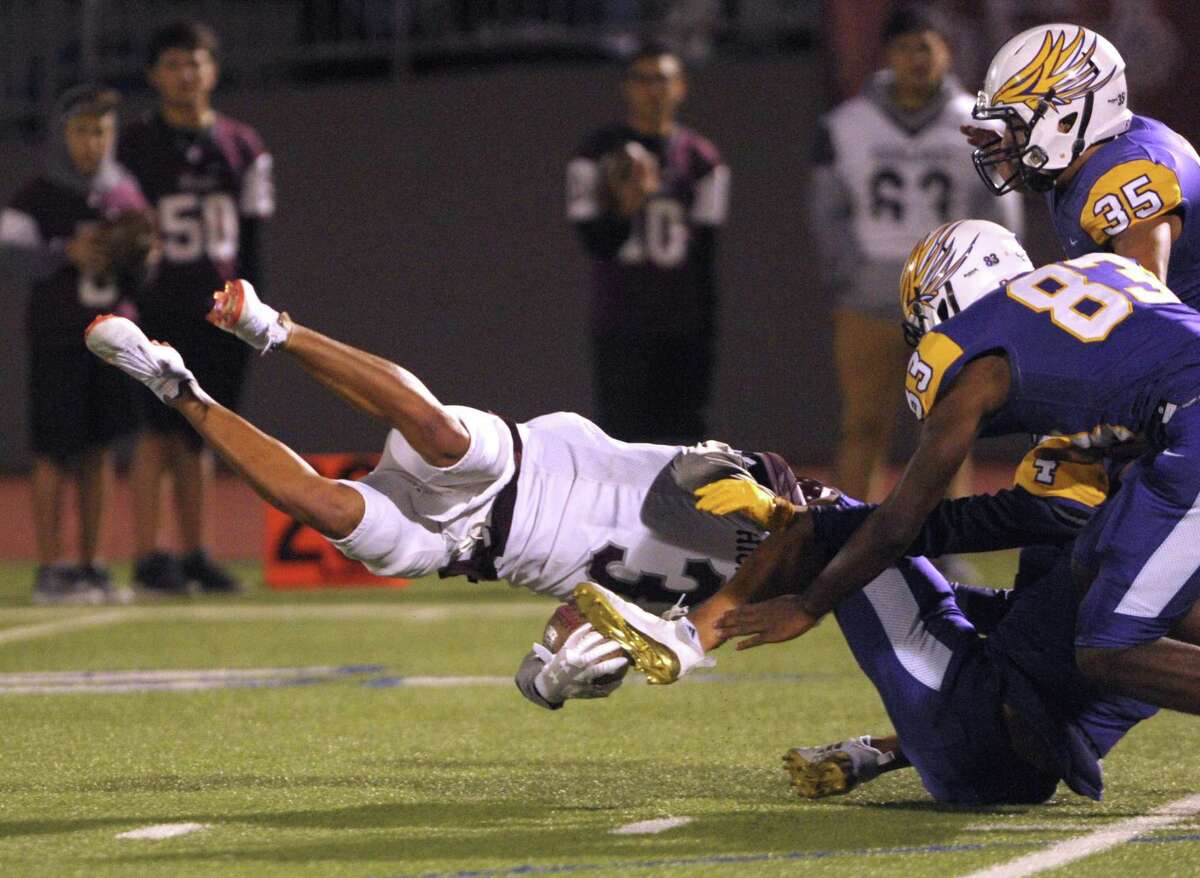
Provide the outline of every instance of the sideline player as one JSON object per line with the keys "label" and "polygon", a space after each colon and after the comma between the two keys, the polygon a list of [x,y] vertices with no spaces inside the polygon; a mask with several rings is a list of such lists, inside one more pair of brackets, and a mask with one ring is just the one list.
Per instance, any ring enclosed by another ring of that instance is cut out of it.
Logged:
{"label": "sideline player", "polygon": [[908,402],[923,424],[920,443],[899,484],[817,577],[804,595],[773,599],[774,616],[762,620],[758,642],[778,642],[804,634],[844,598],[862,588],[902,554],[978,434],[1061,433],[1081,448],[1105,448],[1141,438],[1154,451],[1133,462],[1119,491],[1089,523],[1077,539],[1074,557],[1078,586],[1089,588],[1079,610],[1075,647],[1082,674],[1103,690],[1189,713],[1200,713],[1200,621],[1194,609],[1200,586],[1193,523],[1200,486],[1200,405],[1200,317],[1139,265],[1117,255],[1098,253],[1034,269],[1010,232],[988,222],[968,221],[938,228],[917,245],[901,279],[905,324],[918,343],[906,375]]}
{"label": "sideline player", "polygon": [[[841,600],[834,611],[849,648],[881,697],[897,732],[882,738],[858,738],[819,748],[794,748],[784,758],[796,792],[811,798],[843,793],[890,770],[914,766],[930,794],[940,802],[967,804],[1036,803],[1049,799],[1061,779],[1076,793],[1098,799],[1104,786],[1100,761],[1136,723],[1154,714],[1155,708],[1126,697],[1105,695],[1081,676],[1074,661],[1073,622],[1080,595],[1070,588],[1071,540],[1113,489],[1104,462],[1082,463],[1065,457],[1067,441],[1058,437],[1037,446],[1019,465],[1014,486],[997,494],[940,502],[902,558],[859,591]],[[724,479],[697,490],[700,506],[719,514],[740,514],[771,523],[772,535],[721,591],[689,614],[708,653],[731,637],[754,632],[778,606],[775,602],[751,603],[778,593],[798,594],[873,511],[851,500],[799,510],[762,488],[737,479]],[[922,555],[993,550],[1025,545],[1014,589],[1003,591],[947,583]],[[619,611],[622,620],[654,639],[664,624],[622,604],[618,597],[601,593],[602,604]],[[620,641],[625,633],[610,612],[597,617],[597,630]]]}
{"label": "sideline player", "polygon": [[[211,98],[218,78],[218,41],[212,30],[203,24],[181,21],[159,30],[150,41],[147,76],[159,97],[158,109],[128,125],[120,137],[119,158],[137,178],[156,211],[165,247],[157,276],[138,300],[141,324],[152,337],[166,340],[182,352],[203,383],[227,405],[236,406],[244,381],[250,351],[201,320],[211,303],[206,292],[239,275],[262,276],[260,261],[262,225],[275,212],[271,157],[255,130],[212,109]],[[211,482],[212,459],[186,421],[169,409],[153,404],[146,406],[146,431],[138,438],[133,469],[136,550],[135,582],[147,591],[169,594],[184,593],[192,581],[208,592],[238,591],[239,583],[205,552],[204,504]],[[158,549],[160,485],[168,473],[173,479],[175,509],[185,553],[181,559]]]}
{"label": "sideline player", "polygon": [[[668,606],[684,597],[696,602],[714,593],[761,540],[764,532],[754,522],[719,519],[693,509],[692,489],[731,473],[759,479],[774,492],[802,503],[801,488],[783,459],[770,453],[741,454],[715,442],[689,448],[619,442],[579,415],[559,412],[518,424],[469,407],[442,405],[416,377],[399,366],[303,327],[260,302],[248,282],[235,281],[218,294],[211,320],[261,351],[278,346],[337,395],[391,427],[380,465],[359,483],[323,479],[290,450],[208,396],[172,346],[150,343],[135,325],[118,317],[99,318],[89,329],[86,340],[92,352],[143,382],[180,415],[267,501],[327,536],[342,552],[380,575],[414,577],[435,573],[504,581],[561,598],[583,579],[594,580],[646,605]],[[681,638],[691,625],[680,620]]]}
{"label": "sideline player", "polygon": [[[131,298],[144,273],[146,252],[140,258],[122,259],[114,238],[115,225],[128,219],[140,220],[148,240],[152,235],[146,202],[135,180],[113,159],[120,95],[100,85],[82,84],[67,91],[57,101],[44,170],[21,186],[0,214],[0,244],[6,283],[29,278],[30,294],[24,315],[29,344],[29,404],[33,465],[32,488],[38,564],[32,596],[34,603],[123,602],[127,591],[116,588],[97,558],[111,472],[109,445],[136,425],[136,401],[127,382],[113,383],[113,374],[100,366],[82,345],[81,332],[96,315],[116,310],[131,313]],[[73,474],[78,484],[79,566],[60,565],[62,486]]]}
{"label": "sideline player", "polygon": [[705,435],[704,416],[714,374],[717,324],[716,244],[727,214],[730,172],[714,145],[695,131],[678,123],[677,112],[688,91],[681,59],[663,46],[645,46],[629,62],[622,87],[628,113],[625,123],[607,125],[591,133],[567,165],[567,214],[592,262],[591,328],[593,348],[593,374],[598,423],[605,431],[623,440],[643,442],[696,442]]}
{"label": "sideline player", "polygon": [[1200,197],[1200,159],[1191,143],[1161,122],[1131,113],[1123,59],[1109,40],[1091,30],[1067,24],[1048,24],[1025,31],[1002,46],[993,59],[973,113],[974,119],[1004,123],[1005,133],[1001,139],[992,130],[966,125],[962,130],[977,148],[972,159],[987,187],[997,195],[1016,189],[1044,192],[1058,239],[1069,259],[1097,252],[1112,252],[1134,260],[1158,276],[1184,303],[1200,309],[1200,220],[1190,208]]}
{"label": "sideline player", "polygon": [[[880,482],[895,422],[899,419],[902,397],[894,377],[908,359],[907,347],[895,331],[894,284],[915,239],[936,224],[974,216],[993,219],[1019,232],[1020,196],[993,199],[979,185],[966,159],[970,152],[958,130],[970,118],[973,101],[951,72],[952,49],[934,14],[924,7],[901,5],[889,15],[881,34],[887,66],[873,75],[859,94],[833,108],[819,123],[808,203],[808,227],[819,250],[823,284],[835,306],[833,342],[841,406],[841,437],[836,460],[836,485],[851,496],[874,500],[870,484]],[[970,494],[969,465],[958,475],[951,494]]]}

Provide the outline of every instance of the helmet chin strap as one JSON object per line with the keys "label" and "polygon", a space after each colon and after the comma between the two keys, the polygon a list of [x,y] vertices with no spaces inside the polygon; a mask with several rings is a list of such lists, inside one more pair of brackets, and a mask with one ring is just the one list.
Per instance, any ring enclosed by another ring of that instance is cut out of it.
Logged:
{"label": "helmet chin strap", "polygon": [[1031,133],[1035,125],[1042,119],[1052,106],[1052,102],[1055,95],[1055,88],[1050,88],[1038,103],[1038,104],[1028,124]]}
{"label": "helmet chin strap", "polygon": [[1094,92],[1088,92],[1086,96],[1077,138],[1073,143],[1071,161],[1073,162],[1083,151],[1086,147],[1085,134],[1089,124],[1093,109],[1094,99]]}

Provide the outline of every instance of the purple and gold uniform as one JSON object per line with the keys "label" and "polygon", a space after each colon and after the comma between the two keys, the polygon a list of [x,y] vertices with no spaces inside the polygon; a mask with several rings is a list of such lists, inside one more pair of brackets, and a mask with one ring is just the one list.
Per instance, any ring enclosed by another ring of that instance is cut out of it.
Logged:
{"label": "purple and gold uniform", "polygon": [[[144,329],[150,337],[166,341],[179,349],[203,386],[224,405],[236,406],[250,352],[248,347],[204,322],[213,292],[235,277],[251,277],[260,284],[259,224],[274,213],[273,160],[252,128],[218,113],[210,126],[196,130],[172,127],[156,112],[129,124],[120,136],[119,159],[137,178],[157,214],[164,255],[155,281],[145,289],[138,302]],[[146,412],[154,428],[196,437],[184,421],[168,408],[153,404]]]}
{"label": "purple and gold uniform", "polygon": [[[1075,662],[1072,632],[1079,596],[1070,586],[1071,541],[1109,494],[1109,479],[1103,465],[1066,462],[1054,454],[1066,441],[1053,438],[1032,449],[1018,467],[1013,487],[997,494],[942,502],[927,521],[907,557],[837,605],[834,613],[855,659],[877,689],[904,747],[928,792],[938,801],[971,804],[1044,802],[1062,779],[1074,792],[1099,800],[1104,785],[1100,761],[1136,723],[1153,715],[1157,709],[1133,699],[1100,693],[1082,677]],[[917,552],[939,554],[1025,546],[1013,590],[994,590],[951,584]],[[812,507],[815,537],[832,556],[849,538],[874,507]],[[1041,756],[1042,770],[1035,769],[1026,756],[1030,747]],[[1020,754],[1013,740],[1018,734],[1024,743]]]}
{"label": "purple and gold uniform", "polygon": [[1200,203],[1200,156],[1187,140],[1157,120],[1134,115],[1127,131],[1100,145],[1066,185],[1048,192],[1047,198],[1056,232],[1069,259],[1093,252],[1112,252],[1112,239],[1137,223],[1170,214],[1179,215],[1183,231],[1172,246],[1166,283],[1184,303],[1200,309],[1200,217],[1192,208]]}
{"label": "purple and gold uniform", "polygon": [[1200,595],[1200,556],[1193,550],[1200,533],[1200,429],[1200,323],[1200,316],[1136,263],[1113,254],[1099,253],[1048,265],[1010,281],[928,332],[909,361],[905,395],[917,418],[923,418],[967,363],[986,354],[1003,354],[1009,362],[1012,384],[1007,402],[983,421],[984,435],[1016,433],[1061,434],[1080,447],[1112,445],[1141,435],[1150,440],[1159,453],[1140,460],[1125,478],[1121,488],[1078,538],[1075,559],[1098,574],[1080,610],[1076,644],[1088,647],[1126,647],[1159,639]]}

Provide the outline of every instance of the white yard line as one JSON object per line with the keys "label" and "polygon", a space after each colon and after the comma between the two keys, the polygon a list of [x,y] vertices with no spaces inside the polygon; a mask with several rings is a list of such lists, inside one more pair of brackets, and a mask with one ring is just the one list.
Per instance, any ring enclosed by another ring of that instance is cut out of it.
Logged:
{"label": "white yard line", "polygon": [[548,617],[557,605],[550,603],[532,603],[464,602],[457,603],[410,605],[360,603],[317,605],[293,604],[237,605],[179,605],[164,607],[136,607],[135,611],[160,619],[208,621],[240,621],[314,619],[380,619],[404,621],[439,621],[453,619],[482,619]]}
{"label": "white yard line", "polygon": [[207,824],[191,822],[150,825],[115,835],[116,839],[137,840],[160,840],[189,834],[209,828]]}
{"label": "white yard line", "polygon": [[[126,622],[195,621],[220,622],[312,620],[347,620],[366,619],[396,621],[431,622],[455,619],[515,619],[547,617],[554,607],[549,603],[532,603],[464,602],[412,606],[364,603],[318,605],[296,604],[238,605],[185,605],[141,606],[97,610],[48,621],[0,629],[0,645],[37,639],[74,631]],[[41,608],[13,608],[2,613],[36,610],[39,616],[44,612]]]}
{"label": "white yard line", "polygon": [[609,834],[622,835],[657,834],[665,831],[692,823],[694,818],[686,816],[654,819],[627,824],[611,830]]}
{"label": "white yard line", "polygon": [[1042,850],[996,866],[971,873],[964,878],[1023,878],[1088,857],[1129,841],[1142,834],[1171,827],[1200,812],[1200,793],[1172,802],[1144,815],[1116,822],[1087,834],[1052,845]]}
{"label": "white yard line", "polygon": [[[1108,825],[1104,823],[1094,822],[1032,823],[1010,823],[999,822],[968,825],[964,831],[973,832],[1017,833],[1022,832],[1068,832],[1093,831]],[[1191,831],[1200,829],[1200,824],[1194,823],[1174,824],[1173,829]]]}
{"label": "white yard line", "polygon": [[126,608],[103,610],[53,621],[17,626],[0,630],[0,645],[16,642],[27,641],[83,629],[114,624],[132,619],[137,611]]}

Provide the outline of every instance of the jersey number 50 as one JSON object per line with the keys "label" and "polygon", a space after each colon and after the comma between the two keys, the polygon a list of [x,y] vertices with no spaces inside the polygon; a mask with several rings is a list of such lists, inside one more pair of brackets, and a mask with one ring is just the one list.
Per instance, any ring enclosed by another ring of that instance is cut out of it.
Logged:
{"label": "jersey number 50", "polygon": [[236,203],[228,193],[213,193],[202,195],[194,193],[178,193],[162,197],[158,203],[159,223],[164,236],[164,258],[173,263],[188,263],[196,261],[203,255],[215,262],[228,261],[236,257],[238,248],[239,220]]}

